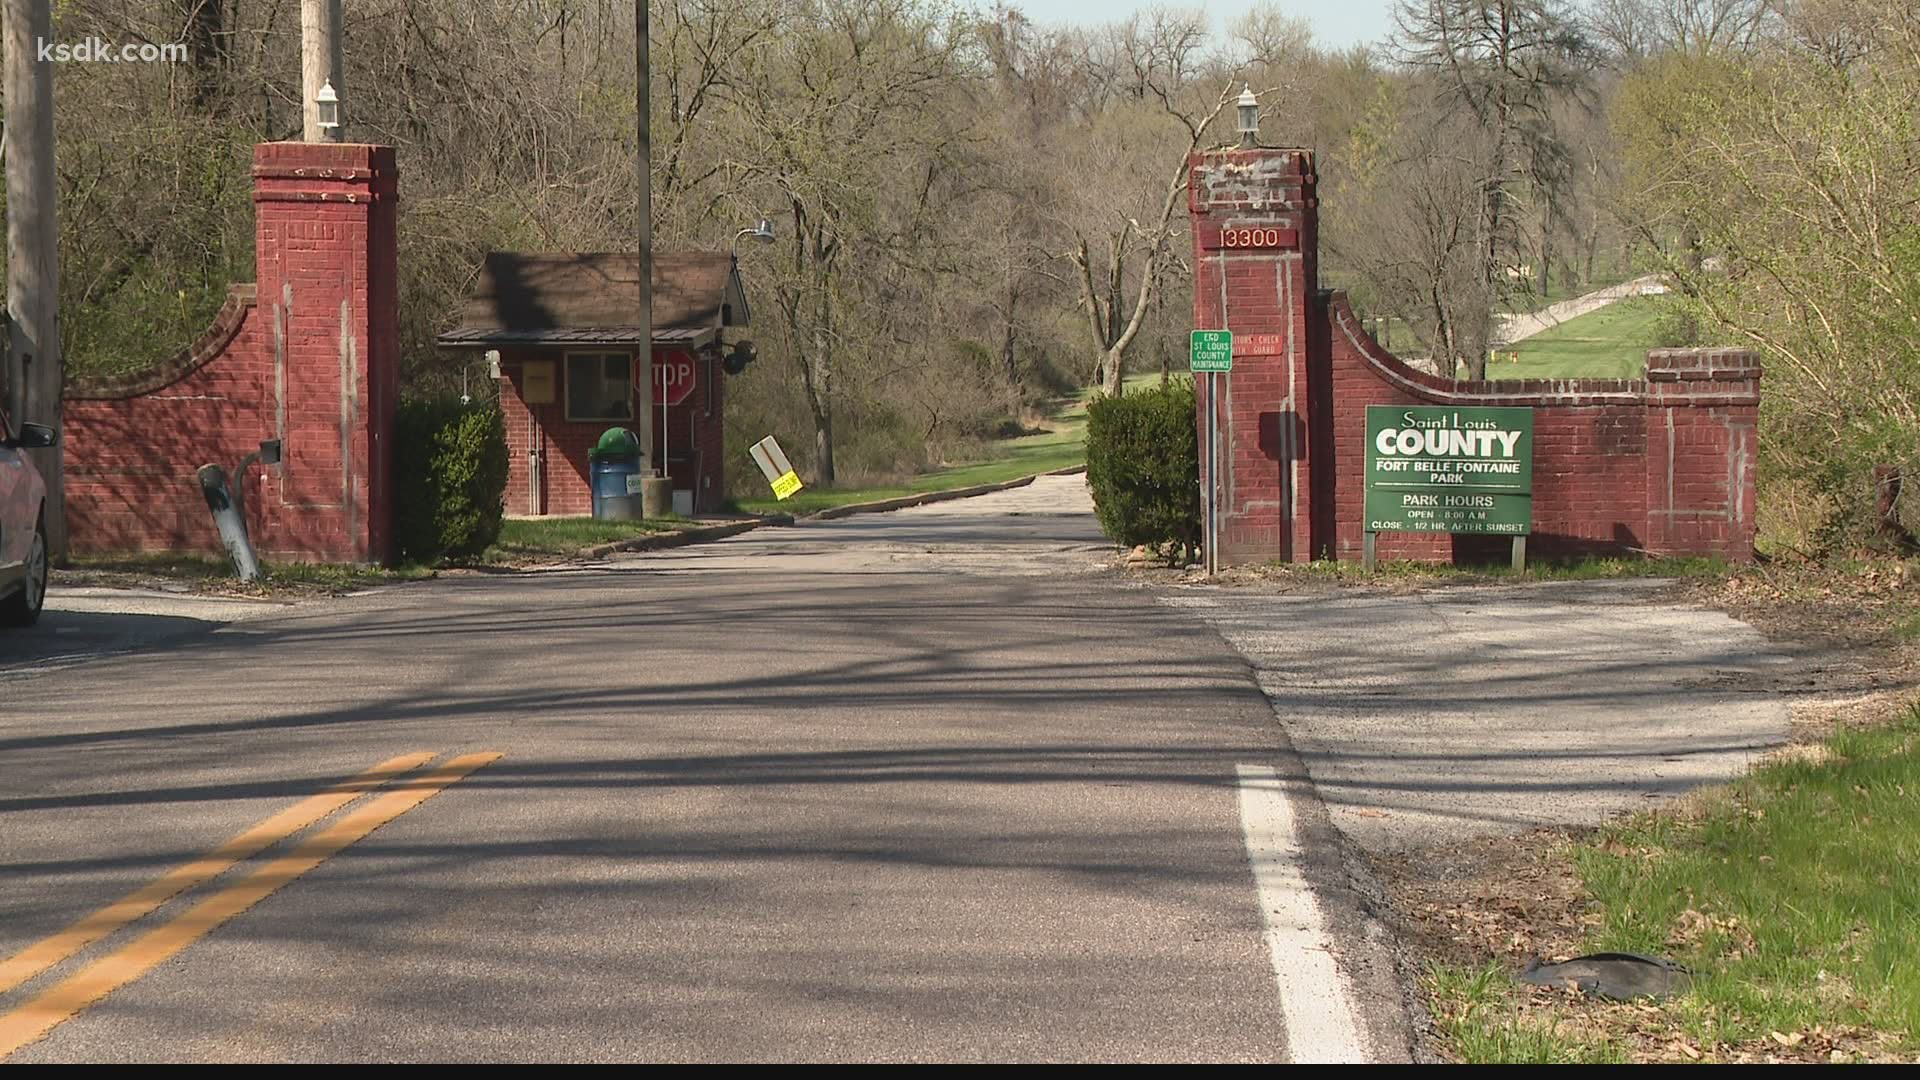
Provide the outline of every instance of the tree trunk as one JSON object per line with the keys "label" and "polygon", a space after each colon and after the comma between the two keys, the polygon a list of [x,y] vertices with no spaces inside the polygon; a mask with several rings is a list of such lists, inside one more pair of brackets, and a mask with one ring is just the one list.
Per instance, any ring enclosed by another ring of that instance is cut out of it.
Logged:
{"label": "tree trunk", "polygon": [[1106,351],[1103,357],[1102,368],[1104,374],[1101,386],[1102,392],[1109,397],[1118,396],[1123,389],[1125,352],[1123,345],[1116,345]]}
{"label": "tree trunk", "polygon": [[823,487],[832,487],[835,482],[834,445],[831,414],[815,414],[815,463],[816,483]]}
{"label": "tree trunk", "polygon": [[806,386],[809,407],[815,430],[815,482],[822,487],[832,487],[836,480],[833,453],[833,423],[831,393],[830,345],[828,328],[816,323],[813,332],[812,356],[808,360]]}
{"label": "tree trunk", "polygon": [[1001,359],[1009,414],[1017,423],[1021,421],[1024,405],[1024,390],[1017,365],[1015,316],[1018,295],[1013,276],[1009,273],[1006,280]]}
{"label": "tree trunk", "polygon": [[1550,294],[1551,286],[1550,276],[1553,254],[1553,211],[1551,199],[1547,203],[1546,219],[1543,224],[1541,240],[1541,266],[1539,267],[1538,288],[1541,300],[1544,304]]}
{"label": "tree trunk", "polygon": [[1901,554],[1910,554],[1920,549],[1920,543],[1898,518],[1902,484],[1902,473],[1897,465],[1876,465],[1872,471],[1875,488],[1875,519],[1874,538],[1877,546]]}

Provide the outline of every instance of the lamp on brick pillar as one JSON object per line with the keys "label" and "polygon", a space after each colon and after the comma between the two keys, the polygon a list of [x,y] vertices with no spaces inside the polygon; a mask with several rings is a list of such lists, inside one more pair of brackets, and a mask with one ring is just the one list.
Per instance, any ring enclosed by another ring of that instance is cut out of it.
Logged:
{"label": "lamp on brick pillar", "polygon": [[1250,84],[1243,83],[1243,93],[1237,98],[1238,130],[1240,137],[1240,146],[1244,149],[1251,149],[1257,146],[1259,123],[1259,114],[1257,96],[1250,90]]}
{"label": "lamp on brick pillar", "polygon": [[338,129],[341,127],[339,97],[330,80],[325,82],[315,96],[317,126],[321,129],[323,141],[333,142],[338,141]]}

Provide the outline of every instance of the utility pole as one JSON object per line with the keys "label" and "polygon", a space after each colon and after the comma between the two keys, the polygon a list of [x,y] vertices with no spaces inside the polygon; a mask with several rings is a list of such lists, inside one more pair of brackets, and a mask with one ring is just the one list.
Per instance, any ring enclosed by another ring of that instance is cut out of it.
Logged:
{"label": "utility pole", "polygon": [[[58,320],[59,275],[54,125],[51,64],[38,61],[37,45],[51,36],[50,0],[0,0],[0,64],[4,64],[4,139],[7,249],[6,294],[9,349],[5,369],[10,415],[16,424],[29,421],[61,429],[63,414],[63,358]],[[46,523],[49,554],[56,563],[64,561],[68,550],[64,495],[63,451],[57,446],[31,452],[47,486]]]}
{"label": "utility pole", "polygon": [[343,141],[343,126],[322,126],[319,108],[319,97],[323,86],[330,84],[336,95],[344,95],[343,64],[343,0],[301,0],[302,82],[303,140],[310,143]]}
{"label": "utility pole", "polygon": [[639,361],[635,368],[640,381],[635,392],[638,403],[639,433],[642,448],[641,477],[653,477],[664,466],[666,430],[662,429],[662,461],[654,460],[652,392],[654,377],[651,342],[652,316],[651,278],[653,265],[651,215],[650,141],[650,67],[649,0],[635,0],[636,34],[637,190],[639,307],[637,324],[640,330]]}

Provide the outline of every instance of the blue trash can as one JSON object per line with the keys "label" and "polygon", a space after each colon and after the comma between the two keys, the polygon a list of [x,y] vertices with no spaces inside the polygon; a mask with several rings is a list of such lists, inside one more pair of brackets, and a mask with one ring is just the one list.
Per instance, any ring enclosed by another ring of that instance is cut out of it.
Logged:
{"label": "blue trash can", "polygon": [[628,478],[640,474],[639,439],[630,429],[610,428],[603,434],[598,443],[589,453],[592,514],[595,519],[627,519],[638,516],[636,510],[639,499],[637,492],[630,496]]}

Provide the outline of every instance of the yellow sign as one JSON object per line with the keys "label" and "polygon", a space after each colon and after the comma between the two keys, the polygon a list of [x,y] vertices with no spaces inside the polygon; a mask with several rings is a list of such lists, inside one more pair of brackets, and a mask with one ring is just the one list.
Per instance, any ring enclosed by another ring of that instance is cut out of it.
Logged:
{"label": "yellow sign", "polygon": [[804,486],[794,471],[790,470],[771,482],[772,489],[777,499],[784,500],[796,493]]}

